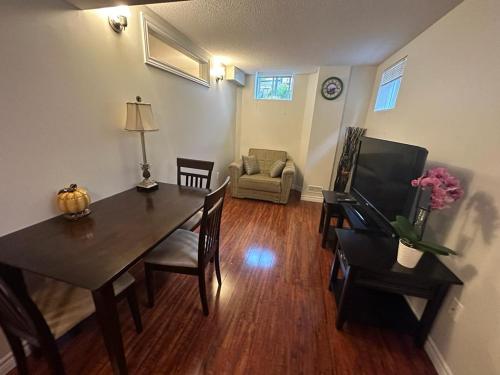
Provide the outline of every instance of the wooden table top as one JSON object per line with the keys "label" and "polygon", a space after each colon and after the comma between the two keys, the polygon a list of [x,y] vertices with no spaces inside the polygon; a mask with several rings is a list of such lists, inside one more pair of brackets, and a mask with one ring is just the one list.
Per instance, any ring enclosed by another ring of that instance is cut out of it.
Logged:
{"label": "wooden table top", "polygon": [[68,221],[61,215],[9,234],[0,238],[0,262],[24,270],[32,272],[90,290],[96,290],[108,282],[116,279],[132,265],[188,219],[203,206],[206,190],[196,189],[169,184],[160,183],[159,189],[150,193],[139,192],[134,188],[93,203],[90,207],[92,214],[77,221]]}

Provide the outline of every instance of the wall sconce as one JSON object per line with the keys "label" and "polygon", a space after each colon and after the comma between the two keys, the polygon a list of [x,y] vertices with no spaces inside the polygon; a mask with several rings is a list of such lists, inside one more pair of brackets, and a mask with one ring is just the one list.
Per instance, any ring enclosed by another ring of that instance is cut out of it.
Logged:
{"label": "wall sconce", "polygon": [[126,28],[128,24],[126,15],[110,15],[109,17],[108,15],[108,20],[111,27],[115,32],[120,33]]}
{"label": "wall sconce", "polygon": [[225,67],[223,64],[219,63],[214,63],[214,67],[213,68],[212,73],[215,77],[216,78],[216,82],[222,81],[224,79],[225,71]]}
{"label": "wall sconce", "polygon": [[130,15],[130,11],[128,6],[122,5],[121,6],[109,7],[97,9],[96,12],[102,16],[107,18],[110,26],[117,33],[121,33],[128,25],[128,18]]}

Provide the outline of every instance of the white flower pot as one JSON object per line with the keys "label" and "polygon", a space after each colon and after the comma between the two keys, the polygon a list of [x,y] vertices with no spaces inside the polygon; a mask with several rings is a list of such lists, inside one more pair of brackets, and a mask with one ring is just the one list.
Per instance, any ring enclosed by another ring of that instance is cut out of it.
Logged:
{"label": "white flower pot", "polygon": [[406,245],[403,242],[399,241],[399,244],[397,258],[397,262],[403,266],[409,268],[414,268],[418,263],[423,254],[423,252]]}

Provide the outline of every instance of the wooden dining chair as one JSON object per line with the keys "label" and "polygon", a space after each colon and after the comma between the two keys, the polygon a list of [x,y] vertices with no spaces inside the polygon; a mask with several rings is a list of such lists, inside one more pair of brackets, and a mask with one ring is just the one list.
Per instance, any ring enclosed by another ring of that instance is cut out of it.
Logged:
{"label": "wooden dining chair", "polygon": [[43,316],[36,305],[29,297],[17,296],[2,278],[0,278],[0,325],[5,335],[13,353],[17,366],[18,372],[22,375],[28,374],[28,369],[22,339],[30,345],[40,350],[47,360],[51,372],[56,375],[64,374],[64,369],[56,342]]}
{"label": "wooden dining chair", "polygon": [[214,259],[216,276],[219,285],[221,285],[220,263],[219,256],[219,241],[221,220],[225,191],[230,179],[228,179],[216,190],[208,194],[205,199],[199,234],[183,229],[178,229],[169,236],[148,254],[144,260],[145,268],[147,292],[150,307],[154,306],[154,286],[153,271],[162,271],[192,275],[198,276],[199,284],[199,291],[204,314],[209,315],[205,281],[205,269],[211,260]]}
{"label": "wooden dining chair", "polygon": [[[177,184],[180,186],[186,186],[205,189],[210,189],[211,178],[214,165],[215,162],[182,158],[177,158]],[[181,226],[181,229],[190,230],[196,229],[200,224],[203,211],[200,210]]]}
{"label": "wooden dining chair", "polygon": [[[55,338],[38,306],[29,295],[18,296],[0,276],[0,325],[10,346],[16,362],[18,372],[22,375],[28,374],[25,351],[23,345],[23,339],[36,353],[45,356],[52,373],[57,375],[65,373]],[[135,280],[130,273],[126,273],[113,283],[113,288],[117,299],[127,298],[137,333],[142,332],[142,324],[135,291]]]}

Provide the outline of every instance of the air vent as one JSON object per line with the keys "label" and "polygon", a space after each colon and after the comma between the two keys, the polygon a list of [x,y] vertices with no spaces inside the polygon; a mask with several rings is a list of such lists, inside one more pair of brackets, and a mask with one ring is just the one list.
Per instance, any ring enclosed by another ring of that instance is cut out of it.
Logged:
{"label": "air vent", "polygon": [[308,185],[307,189],[309,192],[316,193],[321,193],[323,189],[323,187],[321,186],[312,185]]}
{"label": "air vent", "polygon": [[246,77],[245,72],[244,72],[235,66],[226,66],[226,72],[225,70],[226,75],[225,79],[230,82],[232,82],[241,87],[245,86]]}

